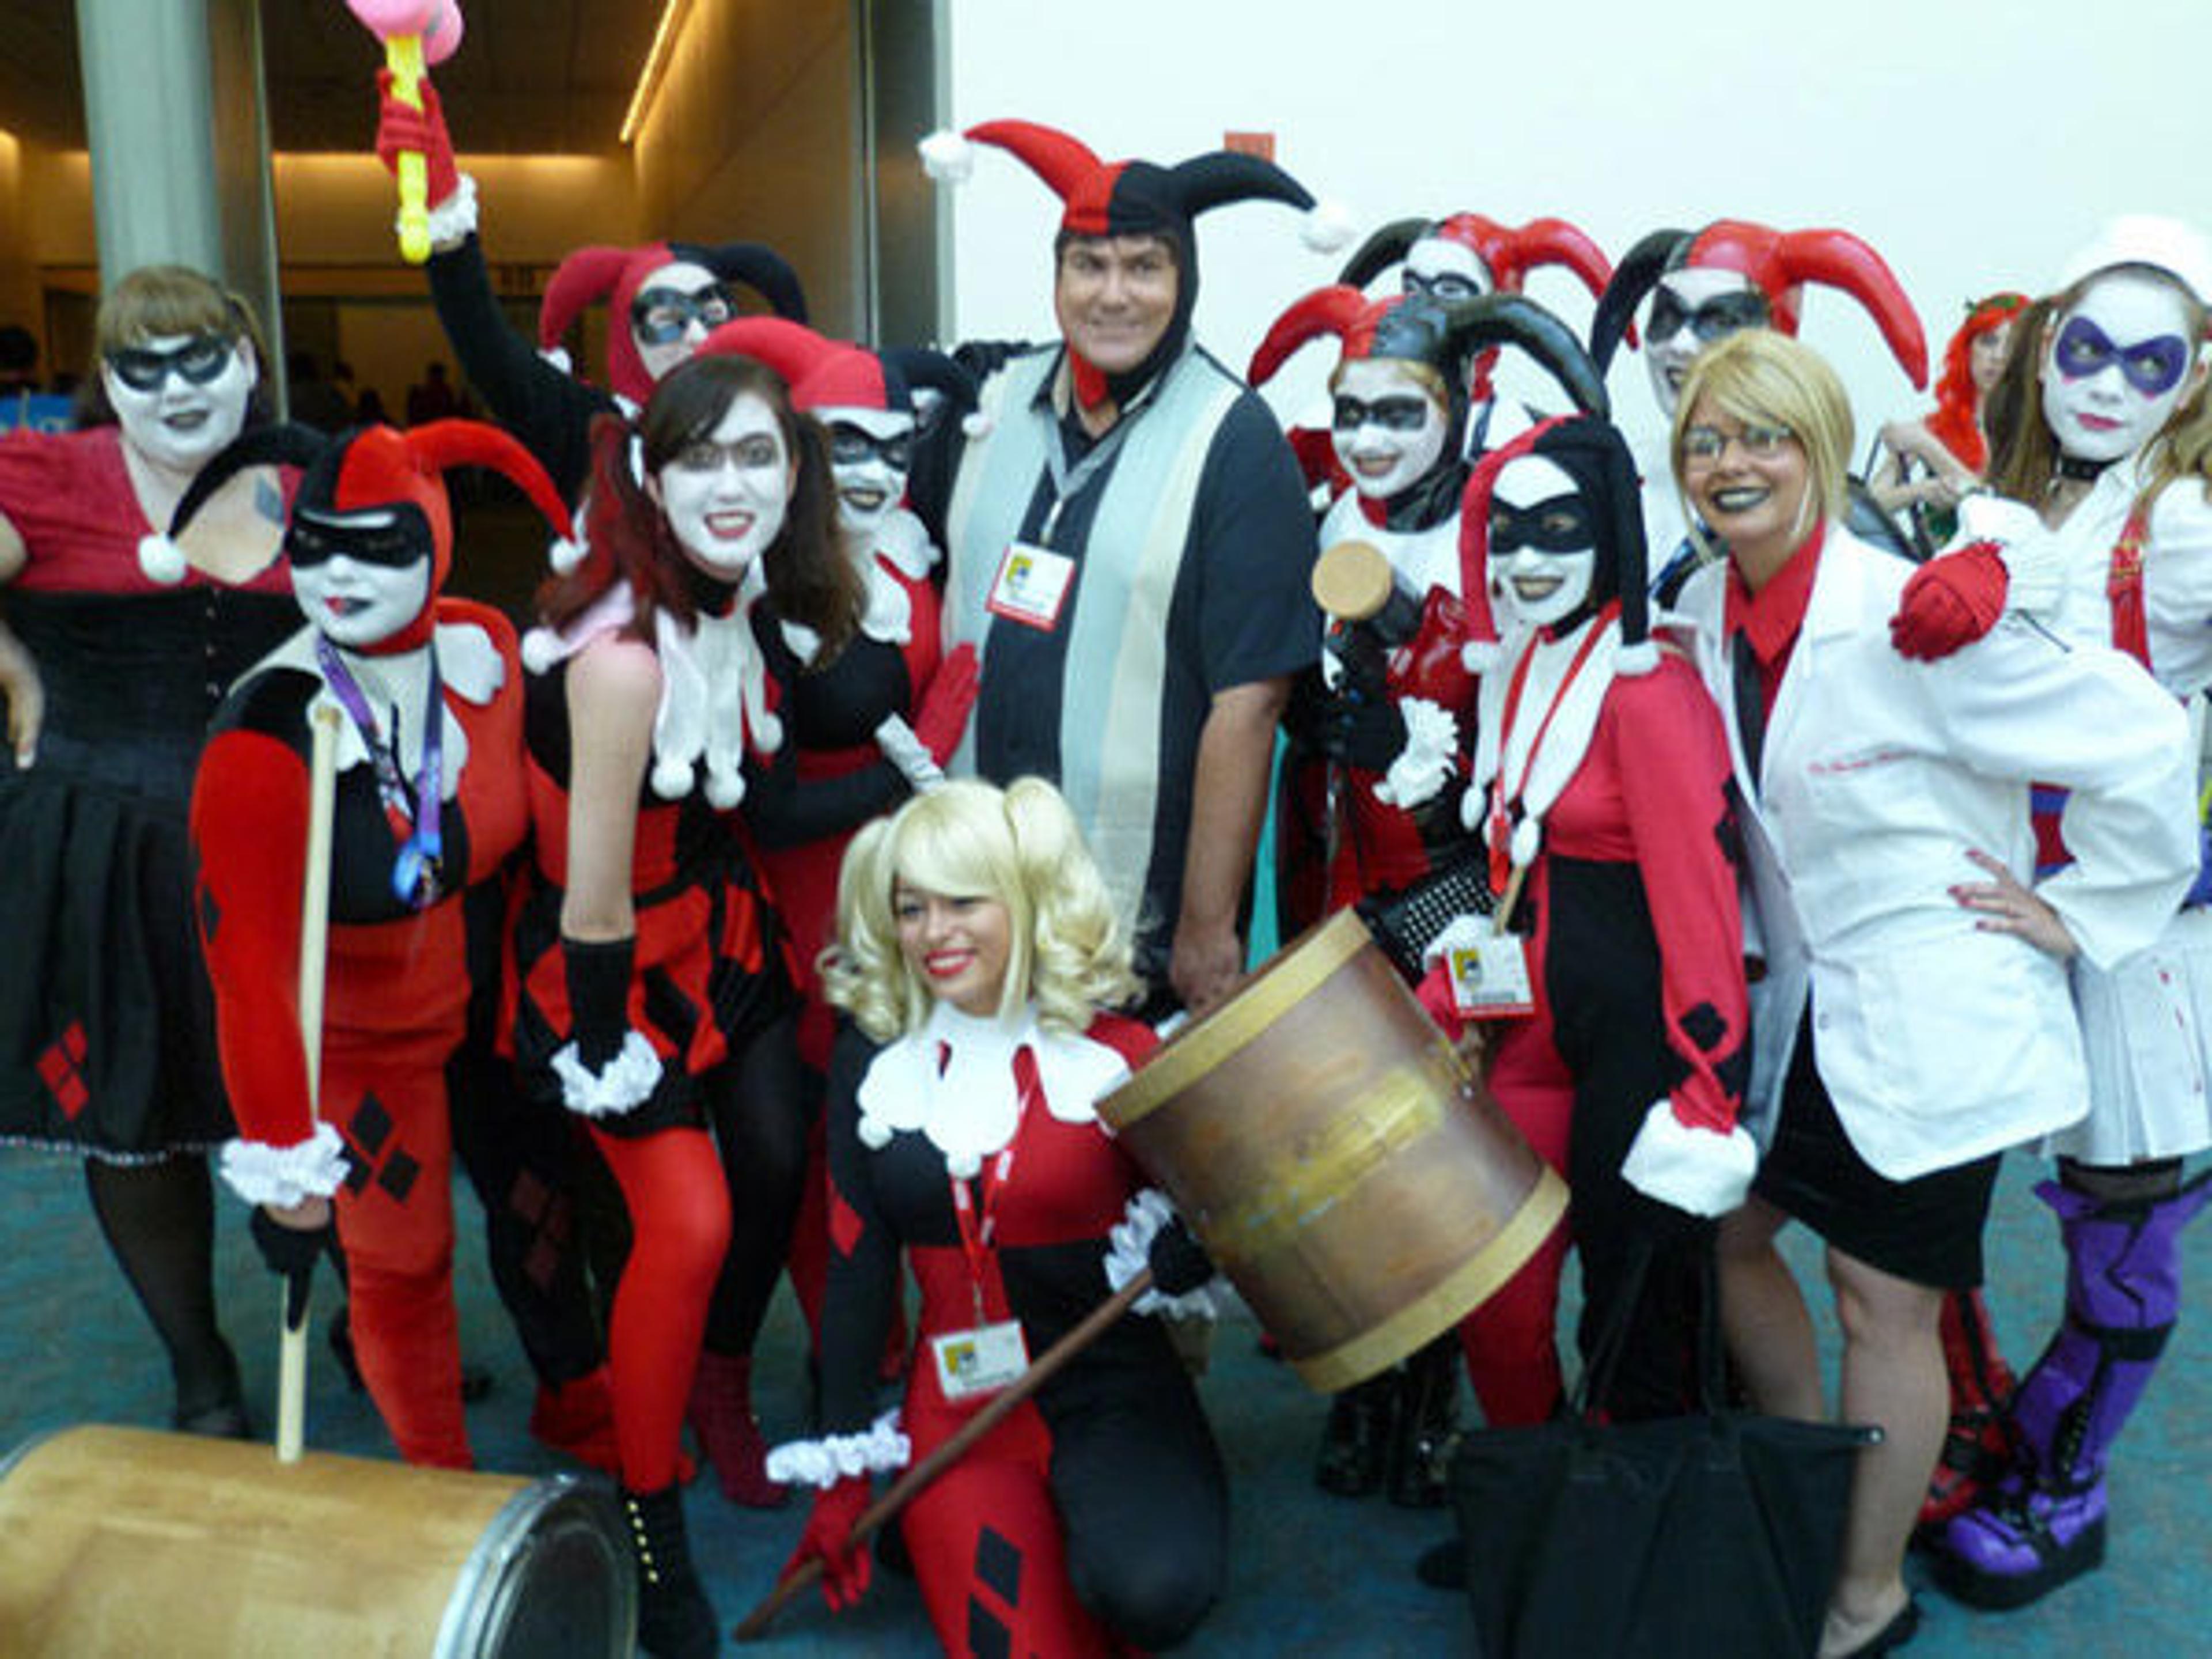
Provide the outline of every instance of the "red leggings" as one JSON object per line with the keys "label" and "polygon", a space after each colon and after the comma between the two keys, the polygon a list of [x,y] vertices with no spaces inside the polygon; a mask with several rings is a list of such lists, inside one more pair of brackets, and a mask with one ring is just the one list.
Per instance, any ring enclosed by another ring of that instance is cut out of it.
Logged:
{"label": "red leggings", "polygon": [[[1539,1423],[1549,1418],[1561,1398],[1565,1382],[1555,1337],[1559,1283],[1571,1239],[1569,1225],[1562,1220],[1517,1273],[1458,1328],[1471,1383],[1488,1423],[1499,1426]],[[1487,1084],[1493,1097],[1547,1164],[1565,1174],[1574,1102],[1572,1084],[1553,1049],[1548,1030],[1530,1019],[1516,1026],[1499,1042]]]}
{"label": "red leggings", "polygon": [[594,1127],[592,1133],[622,1192],[631,1224],[632,1246],[615,1291],[609,1340],[609,1364],[623,1485],[635,1492],[651,1492],[672,1486],[677,1478],[680,1437],[713,1291],[730,1239],[731,1217],[726,1189],[712,1139],[704,1129],[672,1128],[633,1139],[609,1134]]}

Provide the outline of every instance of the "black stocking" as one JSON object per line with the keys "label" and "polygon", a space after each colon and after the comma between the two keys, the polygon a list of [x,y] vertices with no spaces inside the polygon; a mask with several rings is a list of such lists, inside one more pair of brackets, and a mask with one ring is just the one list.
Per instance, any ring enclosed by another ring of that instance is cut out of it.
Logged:
{"label": "black stocking", "polygon": [[750,1353],[783,1267],[802,1194],[812,1099],[797,1052],[794,1018],[787,1016],[764,1030],[728,1068],[726,1085],[717,1091],[709,1107],[732,1201],[732,1241],[709,1312],[704,1346],[712,1353],[732,1356]]}
{"label": "black stocking", "polygon": [[147,1164],[124,1165],[89,1158],[84,1166],[92,1206],[112,1252],[167,1352],[174,1377],[177,1419],[183,1420],[238,1401],[240,1385],[235,1358],[217,1325],[213,1286],[214,1206],[211,1180],[204,1157],[187,1154]]}

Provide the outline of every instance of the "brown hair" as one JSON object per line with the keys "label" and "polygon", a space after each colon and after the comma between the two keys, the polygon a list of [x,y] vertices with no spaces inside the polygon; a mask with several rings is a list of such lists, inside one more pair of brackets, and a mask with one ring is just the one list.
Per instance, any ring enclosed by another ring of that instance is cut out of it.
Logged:
{"label": "brown hair", "polygon": [[855,632],[865,599],[860,576],[832,541],[833,511],[827,439],[817,422],[794,409],[782,378],[757,360],[730,354],[696,355],[661,379],[634,428],[614,415],[603,416],[592,425],[592,477],[586,524],[592,555],[576,571],[549,581],[538,597],[541,616],[556,629],[574,619],[619,578],[629,580],[639,603],[630,631],[649,640],[653,612],[665,609],[688,624],[696,620],[699,607],[690,568],[660,510],[633,475],[629,453],[633,434],[641,447],[642,474],[655,477],[684,448],[709,437],[738,397],[750,392],[769,404],[798,471],[782,526],[762,558],[767,589],[780,617],[813,629],[824,641],[816,664],[825,666]]}
{"label": "brown hair", "polygon": [[[103,296],[95,321],[95,348],[100,358],[159,337],[211,333],[252,346],[258,373],[246,419],[249,426],[268,416],[263,388],[270,366],[267,344],[257,319],[244,299],[196,270],[176,264],[141,267],[126,274]],[[95,370],[82,382],[76,414],[79,426],[112,425],[118,418],[106,394],[103,376]]]}

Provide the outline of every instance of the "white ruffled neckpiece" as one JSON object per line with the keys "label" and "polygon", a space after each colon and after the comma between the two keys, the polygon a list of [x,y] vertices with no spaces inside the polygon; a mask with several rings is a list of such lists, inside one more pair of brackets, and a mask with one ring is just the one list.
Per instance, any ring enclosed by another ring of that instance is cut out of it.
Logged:
{"label": "white ruffled neckpiece", "polygon": [[[1479,685],[1477,742],[1471,784],[1462,802],[1468,828],[1474,830],[1486,821],[1491,783],[1502,774],[1509,787],[1519,785],[1522,819],[1514,828],[1510,855],[1516,868],[1532,865],[1540,846],[1543,818],[1578,771],[1595,732],[1621,648],[1618,619],[1590,620],[1565,637],[1548,638],[1534,629],[1508,640],[1497,668],[1483,676]],[[1522,659],[1530,659],[1510,732],[1504,729],[1504,708]],[[1592,626],[1603,629],[1580,672],[1567,684],[1566,678]]]}
{"label": "white ruffled neckpiece", "polygon": [[[1010,1145],[1020,1124],[1021,1103],[1012,1066],[1017,1051],[1026,1044],[1035,1054],[1044,1103],[1054,1118],[1073,1125],[1097,1121],[1094,1102],[1129,1077],[1128,1066],[1119,1051],[1088,1037],[1043,1029],[1031,1004],[1009,1023],[970,1016],[940,1000],[922,1027],[887,1046],[872,1061],[858,1090],[859,1136],[869,1148],[880,1150],[898,1132],[920,1132],[944,1154],[950,1175],[966,1179],[979,1173],[984,1162]],[[946,1057],[940,1069],[940,1044]]]}
{"label": "white ruffled neckpiece", "polygon": [[[772,755],[782,744],[782,723],[770,709],[768,665],[751,630],[751,611],[765,593],[765,578],[757,563],[745,575],[728,615],[702,616],[690,627],[664,610],[655,617],[655,646],[664,683],[654,721],[651,787],[664,799],[679,799],[690,793],[703,762],[708,800],[719,810],[735,808],[744,796],[744,764],[748,748]],[[576,653],[593,640],[626,627],[635,615],[635,599],[627,582],[617,582],[564,629],[533,629],[524,642],[525,662],[541,673]]]}
{"label": "white ruffled neckpiece", "polygon": [[[412,781],[420,770],[429,684],[429,647],[386,656],[361,654],[337,647],[340,657],[362,691],[381,744],[392,749],[402,775]],[[505,684],[506,665],[487,630],[474,623],[437,624],[433,640],[441,679],[447,696],[479,707],[488,704]],[[338,712],[336,757],[340,772],[373,762],[362,736],[325,680],[314,647],[316,629],[307,626],[285,641],[266,657],[260,666],[289,668],[313,677],[320,685],[309,708],[327,705]],[[441,799],[454,799],[469,756],[466,731],[451,708],[443,708]]]}
{"label": "white ruffled neckpiece", "polygon": [[[879,527],[870,554],[860,562],[865,599],[858,631],[870,638],[898,648],[908,645],[912,638],[912,599],[901,574],[914,582],[924,579],[941,556],[917,517],[902,507],[892,509]],[[820,635],[803,623],[781,619],[778,625],[787,646],[801,663],[811,665],[821,646]]]}

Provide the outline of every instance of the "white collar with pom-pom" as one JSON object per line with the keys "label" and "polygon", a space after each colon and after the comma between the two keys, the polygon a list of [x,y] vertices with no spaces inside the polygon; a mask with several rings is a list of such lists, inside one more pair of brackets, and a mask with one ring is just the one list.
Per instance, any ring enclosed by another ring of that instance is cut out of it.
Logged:
{"label": "white collar with pom-pom", "polygon": [[1010,1146],[1021,1121],[1021,1104],[1012,1065],[1018,1050],[1027,1045],[1035,1055],[1046,1108],[1055,1120],[1077,1124],[1096,1121],[1095,1102],[1130,1075],[1121,1054],[1086,1036],[1044,1029],[1030,1005],[1008,1022],[974,1017],[939,1001],[922,1027],[888,1045],[872,1061],[859,1088],[860,1136],[865,1145],[880,1150],[897,1132],[921,1133],[945,1155],[949,1174],[963,1179],[979,1173],[984,1161]]}

